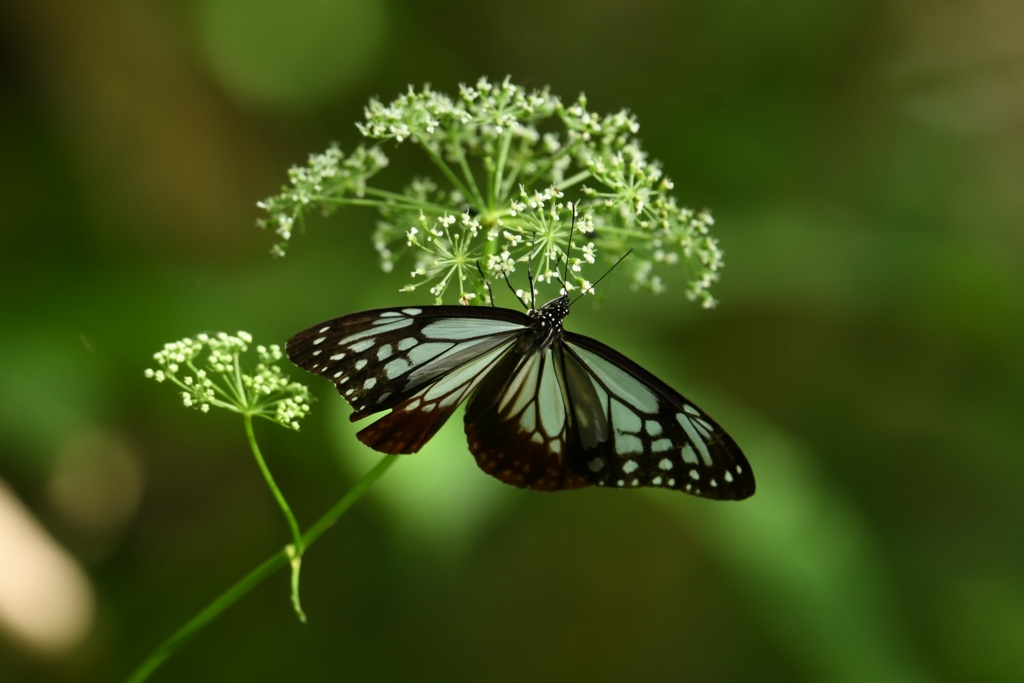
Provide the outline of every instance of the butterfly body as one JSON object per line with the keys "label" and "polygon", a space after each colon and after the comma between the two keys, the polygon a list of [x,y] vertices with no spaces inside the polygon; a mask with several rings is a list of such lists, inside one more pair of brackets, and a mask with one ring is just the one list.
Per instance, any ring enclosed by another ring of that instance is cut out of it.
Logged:
{"label": "butterfly body", "polygon": [[379,451],[392,454],[417,452],[464,401],[468,445],[482,470],[511,485],[538,490],[558,490],[594,485],[621,488],[652,486],[674,489],[713,499],[741,499],[753,494],[755,486],[750,466],[736,443],[704,412],[636,363],[596,340],[564,330],[562,322],[569,313],[569,298],[563,295],[528,313],[500,308],[454,306],[412,306],[368,311],[330,320],[293,336],[286,349],[293,363],[333,381],[340,394],[354,407],[353,421],[387,409],[392,411],[358,433],[359,440]]}

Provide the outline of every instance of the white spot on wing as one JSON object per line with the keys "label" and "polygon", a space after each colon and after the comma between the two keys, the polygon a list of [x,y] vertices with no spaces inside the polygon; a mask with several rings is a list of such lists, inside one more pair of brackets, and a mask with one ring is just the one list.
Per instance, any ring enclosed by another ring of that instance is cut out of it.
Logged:
{"label": "white spot on wing", "polygon": [[387,363],[384,367],[384,373],[386,378],[390,380],[402,374],[412,366],[411,362],[407,358],[399,356],[395,358]]}
{"label": "white spot on wing", "polygon": [[643,444],[639,437],[631,434],[624,434],[616,431],[615,436],[615,442],[616,450],[623,454],[638,454],[643,452]]}
{"label": "white spot on wing", "polygon": [[[349,348],[350,351],[357,354],[367,350],[372,347],[374,343],[373,340],[363,340],[351,345]],[[339,342],[340,346],[344,342]]]}
{"label": "white spot on wing", "polygon": [[664,439],[659,439],[652,442],[651,447],[652,452],[662,452],[667,451],[672,449],[673,443],[671,439],[663,438]]}
{"label": "white spot on wing", "polygon": [[530,410],[523,413],[520,420],[520,424],[524,432],[534,432],[537,426],[536,419],[536,411]]}

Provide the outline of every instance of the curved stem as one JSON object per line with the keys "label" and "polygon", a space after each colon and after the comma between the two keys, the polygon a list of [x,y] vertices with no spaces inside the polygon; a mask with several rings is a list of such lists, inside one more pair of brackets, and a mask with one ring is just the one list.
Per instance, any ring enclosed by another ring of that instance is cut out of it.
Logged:
{"label": "curved stem", "polygon": [[294,543],[286,548],[292,571],[291,583],[293,607],[300,621],[306,623],[306,617],[301,607],[299,596],[299,574],[301,566],[301,560],[304,550],[304,544],[298,524],[283,494],[277,485],[263,457],[255,437],[252,418],[247,412],[243,417],[248,440],[255,459],[264,478],[279,506],[286,520]]}
{"label": "curved stem", "polygon": [[[141,683],[184,643],[260,583],[289,562],[289,550],[282,549],[259,565],[210,603],[157,648],[127,679],[127,683]],[[369,489],[394,463],[398,458],[386,455],[368,472],[301,537],[301,545],[307,549],[365,494]]]}
{"label": "curved stem", "polygon": [[302,538],[304,544],[307,548],[312,544],[340,519],[349,508],[360,499],[379,478],[400,458],[388,455],[381,458],[377,465],[368,472],[337,502],[320,518],[309,528]]}
{"label": "curved stem", "polygon": [[287,502],[275,481],[262,455],[255,437],[252,418],[250,414],[244,414],[244,421],[247,437],[255,459],[269,487],[285,517],[297,549],[301,555],[303,547],[302,537],[296,520]]}

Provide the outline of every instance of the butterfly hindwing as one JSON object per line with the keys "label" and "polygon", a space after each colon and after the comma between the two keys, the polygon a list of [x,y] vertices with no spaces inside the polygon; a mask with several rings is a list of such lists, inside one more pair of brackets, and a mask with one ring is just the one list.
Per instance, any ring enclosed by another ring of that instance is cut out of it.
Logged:
{"label": "butterfly hindwing", "polygon": [[568,459],[580,449],[566,409],[562,383],[558,377],[560,348],[533,349],[525,336],[491,371],[481,383],[467,405],[465,416],[465,427],[470,449],[482,470],[508,484],[538,490],[558,490],[585,486],[590,483]]}

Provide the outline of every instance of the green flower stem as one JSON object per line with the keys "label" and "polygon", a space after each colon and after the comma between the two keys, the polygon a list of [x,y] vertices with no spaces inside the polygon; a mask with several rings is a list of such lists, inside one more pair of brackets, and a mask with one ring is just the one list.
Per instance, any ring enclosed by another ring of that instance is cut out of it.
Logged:
{"label": "green flower stem", "polygon": [[[427,203],[418,200],[414,201],[404,194],[381,190],[377,188],[367,187],[363,197],[356,198],[325,195],[317,195],[313,199],[316,203],[332,209],[343,207],[366,207],[380,209],[389,205],[409,209],[421,210],[429,208],[439,214],[452,211],[452,207],[436,203]],[[303,218],[300,213],[295,220]]]}
{"label": "green flower stem", "polygon": [[265,480],[287,521],[293,540],[293,545],[286,548],[292,570],[291,586],[293,607],[300,621],[306,623],[306,617],[301,607],[299,596],[299,574],[301,566],[301,559],[305,548],[298,524],[283,494],[277,485],[262,455],[255,436],[251,414],[246,413],[244,417],[244,421],[247,437],[255,459]]}
{"label": "green flower stem", "polygon": [[316,200],[333,207],[348,206],[358,206],[379,208],[388,204],[389,202],[397,206],[418,210],[429,208],[439,214],[452,211],[452,206],[436,203],[426,203],[420,200],[412,200],[405,194],[383,190],[377,188],[367,187],[364,194],[375,198],[365,198],[323,197]]}
{"label": "green flower stem", "polygon": [[[155,650],[135,671],[128,679],[126,683],[140,683],[148,678],[164,661],[187,641],[246,594],[279,569],[289,563],[291,552],[286,547],[266,560],[233,585],[197,614]],[[368,472],[307,531],[300,539],[302,547],[307,548],[340,519],[399,458],[393,456],[385,456]]]}
{"label": "green flower stem", "polygon": [[464,150],[463,146],[460,144],[455,147],[457,154],[457,161],[468,186],[471,192],[470,197],[474,197],[474,204],[479,207],[486,207],[492,205],[488,197],[484,197],[479,188],[475,177],[471,169]]}
{"label": "green flower stem", "polygon": [[429,140],[420,140],[419,142],[422,148],[431,160],[452,184],[462,192],[465,197],[469,198],[479,206],[483,205],[482,198],[479,194],[479,191],[474,192],[475,187],[472,189],[464,184],[454,171],[437,152],[433,147]]}
{"label": "green flower stem", "polygon": [[370,487],[401,457],[388,455],[381,458],[380,462],[359,480],[351,490],[306,531],[302,538],[304,544],[307,548],[335,524],[342,515],[367,492]]}
{"label": "green flower stem", "polygon": [[593,176],[591,172],[584,170],[563,179],[559,186],[563,191],[567,189],[592,178]]}
{"label": "green flower stem", "polygon": [[[508,164],[508,154],[512,141],[512,132],[507,130],[500,140],[498,151],[498,157],[496,161],[490,191],[495,204],[487,208],[495,208],[499,200],[504,199],[504,186],[503,179],[506,168]],[[517,172],[518,166],[512,171]]]}

